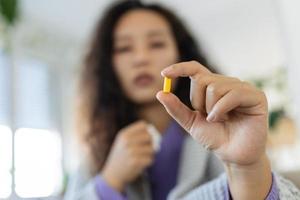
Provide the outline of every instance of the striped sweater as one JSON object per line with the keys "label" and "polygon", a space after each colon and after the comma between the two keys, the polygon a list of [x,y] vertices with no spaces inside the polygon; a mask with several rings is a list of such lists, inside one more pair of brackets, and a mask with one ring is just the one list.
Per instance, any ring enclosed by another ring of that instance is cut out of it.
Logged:
{"label": "striped sweater", "polygon": [[[211,181],[196,189],[192,191],[185,197],[184,196],[184,200],[230,200],[230,198],[228,192],[227,179],[225,174],[224,174],[217,179]],[[270,200],[300,200],[300,190],[295,187],[291,182],[285,179],[279,175],[275,174],[273,183],[276,183],[276,189],[273,191],[271,191],[267,199]]]}

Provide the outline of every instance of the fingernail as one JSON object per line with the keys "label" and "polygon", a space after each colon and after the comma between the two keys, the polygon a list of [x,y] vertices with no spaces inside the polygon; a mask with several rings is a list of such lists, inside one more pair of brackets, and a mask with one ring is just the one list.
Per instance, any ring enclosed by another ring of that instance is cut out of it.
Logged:
{"label": "fingernail", "polygon": [[165,68],[165,69],[161,71],[161,75],[164,76],[165,76],[165,74],[171,71],[171,67],[169,67]]}
{"label": "fingernail", "polygon": [[156,95],[157,100],[160,102],[161,102],[159,95],[160,92],[159,91]]}
{"label": "fingernail", "polygon": [[159,93],[156,93],[156,97],[159,101],[159,96],[158,98]]}
{"label": "fingernail", "polygon": [[215,114],[212,110],[208,115],[206,119],[206,120],[210,122],[214,121],[215,117]]}

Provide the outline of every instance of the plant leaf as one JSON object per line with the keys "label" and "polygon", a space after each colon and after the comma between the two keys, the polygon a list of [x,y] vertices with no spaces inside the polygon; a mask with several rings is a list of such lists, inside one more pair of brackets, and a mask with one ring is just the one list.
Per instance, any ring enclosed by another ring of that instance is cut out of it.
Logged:
{"label": "plant leaf", "polygon": [[0,0],[0,13],[4,19],[8,24],[9,25],[13,25],[15,22],[18,16],[18,0]]}

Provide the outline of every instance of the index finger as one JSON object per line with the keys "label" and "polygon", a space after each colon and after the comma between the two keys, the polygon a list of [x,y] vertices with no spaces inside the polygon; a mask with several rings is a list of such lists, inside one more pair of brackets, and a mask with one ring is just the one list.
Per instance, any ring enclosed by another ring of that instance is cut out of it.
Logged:
{"label": "index finger", "polygon": [[170,78],[184,77],[188,77],[188,76],[193,78],[194,76],[203,74],[203,75],[207,74],[211,74],[213,72],[211,72],[205,67],[199,63],[195,61],[191,61],[187,62],[183,62],[175,64],[172,65],[166,68],[161,72],[162,76]]}

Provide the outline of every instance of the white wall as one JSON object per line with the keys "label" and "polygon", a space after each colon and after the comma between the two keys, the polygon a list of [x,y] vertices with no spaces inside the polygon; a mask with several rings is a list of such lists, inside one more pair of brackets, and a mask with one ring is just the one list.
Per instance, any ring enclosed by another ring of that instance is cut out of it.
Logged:
{"label": "white wall", "polygon": [[[231,0],[222,1],[192,0],[149,0],[146,2],[159,2],[168,6],[178,13],[187,23],[206,50],[213,63],[220,67],[223,71],[229,74],[245,77],[249,76],[250,74],[257,75],[265,74],[273,68],[283,65],[284,58],[281,44],[279,28],[274,1],[270,0],[253,0],[249,1]],[[54,31],[63,35],[67,35],[80,43],[85,43],[92,29],[102,10],[112,1],[90,0],[22,0],[24,16],[34,21],[47,30]]]}
{"label": "white wall", "polygon": [[170,5],[183,17],[194,32],[198,39],[204,43],[204,46],[213,62],[228,74],[242,77],[255,76],[260,76],[267,73],[275,67],[281,66],[284,61],[279,32],[279,28],[274,7],[274,2],[271,0],[260,0],[242,1],[238,0],[222,1],[207,1],[201,0],[196,3],[192,0],[183,1],[177,0],[172,5],[173,0],[164,0]]}
{"label": "white wall", "polygon": [[292,106],[294,117],[297,121],[298,126],[300,129],[300,105],[299,107],[300,99],[300,78],[299,80],[300,72],[300,14],[300,1],[290,0],[277,0],[278,4],[278,9],[280,13],[280,20],[282,29],[282,33],[284,41],[284,45],[287,59],[289,87],[292,93],[293,101],[293,106]]}

